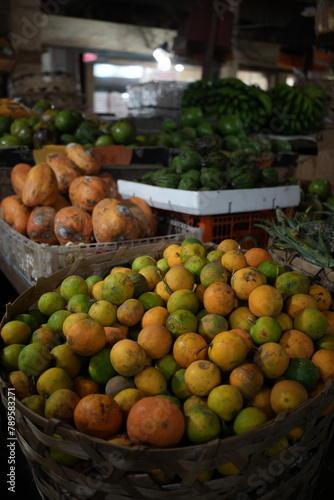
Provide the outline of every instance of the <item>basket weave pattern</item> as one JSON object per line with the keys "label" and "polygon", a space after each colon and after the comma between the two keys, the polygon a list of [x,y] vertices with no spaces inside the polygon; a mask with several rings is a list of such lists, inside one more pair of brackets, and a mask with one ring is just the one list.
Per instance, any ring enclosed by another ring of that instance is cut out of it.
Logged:
{"label": "basket weave pattern", "polygon": [[[192,498],[231,500],[309,499],[316,481],[321,463],[333,435],[334,409],[322,417],[323,412],[334,400],[334,381],[330,380],[319,394],[293,410],[285,412],[258,428],[243,434],[217,439],[202,445],[190,446],[181,445],[172,449],[155,449],[142,446],[124,447],[80,433],[71,426],[55,419],[46,420],[16,400],[16,425],[18,442],[30,465],[38,489],[43,499],[58,500],[69,500],[104,499],[111,500],[168,499],[172,493],[176,500],[188,500]],[[0,326],[35,304],[41,294],[57,287],[65,277],[74,274],[95,274],[106,275],[113,265],[125,263],[125,257],[116,260],[112,252],[81,260],[38,282],[26,291],[15,301],[8,305]],[[305,431],[301,441],[292,442],[288,448],[273,456],[268,456],[265,451],[295,427],[301,427]],[[209,480],[204,483],[198,480],[199,474],[213,469],[230,461],[241,469],[241,474],[223,477],[217,473]],[[49,446],[79,458],[79,462],[71,467],[61,466],[50,457]],[[7,386],[4,376],[0,380],[3,405],[7,407]],[[162,470],[166,480],[160,481],[152,471]],[[64,440],[52,437],[54,433],[60,434]],[[158,253],[151,252],[153,257]]]}

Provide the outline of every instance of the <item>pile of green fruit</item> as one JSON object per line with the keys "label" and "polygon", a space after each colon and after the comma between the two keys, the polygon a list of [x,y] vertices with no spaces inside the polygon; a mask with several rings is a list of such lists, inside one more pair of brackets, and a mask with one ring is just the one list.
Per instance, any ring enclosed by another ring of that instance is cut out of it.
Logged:
{"label": "pile of green fruit", "polygon": [[83,145],[88,148],[116,144],[129,145],[140,144],[144,138],[136,135],[135,125],[129,120],[108,121],[96,119],[86,119],[82,113],[76,110],[68,109],[59,110],[54,108],[50,102],[44,99],[35,103],[31,111],[31,116],[28,118],[22,118],[12,119],[7,116],[0,116],[0,146],[20,146],[25,145],[35,149],[39,149],[48,144],[59,144],[78,143]]}
{"label": "pile of green fruit", "polygon": [[284,83],[279,83],[265,92],[255,85],[247,85],[237,78],[223,78],[210,82],[196,81],[188,85],[183,94],[181,104],[183,109],[190,107],[199,107],[205,117],[218,121],[227,115],[234,115],[240,119],[247,134],[258,133],[264,128],[268,128],[273,134],[286,135],[306,134],[313,133],[320,129],[325,111],[325,104],[328,96],[322,89],[315,85],[310,84],[303,86],[290,86]]}
{"label": "pile of green fruit", "polygon": [[275,128],[274,133],[285,135],[305,134],[314,132],[320,128],[324,115],[324,106],[328,95],[320,88],[314,85],[308,85],[297,87],[293,87],[281,82],[267,92],[271,98],[273,107],[273,117],[271,121],[271,126]]}
{"label": "pile of green fruit", "polygon": [[196,140],[191,147],[186,147],[178,152],[171,161],[170,166],[146,173],[137,181],[142,183],[161,187],[197,191],[202,191],[226,189],[248,189],[258,187],[269,187],[281,185],[277,170],[271,166],[260,168],[254,160],[253,154],[260,156],[263,151],[270,150],[271,142],[264,137],[254,137],[250,139],[245,139],[245,150],[240,145],[240,150],[236,150],[229,157],[222,149],[222,137],[213,135]]}

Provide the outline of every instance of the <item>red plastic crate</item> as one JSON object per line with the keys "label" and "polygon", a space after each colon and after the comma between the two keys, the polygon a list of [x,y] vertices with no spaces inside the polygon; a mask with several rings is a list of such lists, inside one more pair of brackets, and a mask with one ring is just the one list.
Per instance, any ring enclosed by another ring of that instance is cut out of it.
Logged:
{"label": "red plastic crate", "polygon": [[[224,239],[229,238],[237,240],[240,244],[242,248],[246,249],[254,247],[258,247],[267,248],[269,237],[268,232],[260,228],[254,227],[254,224],[260,222],[261,219],[275,219],[276,215],[275,210],[269,210],[241,213],[215,215],[195,216],[178,212],[166,211],[167,210],[154,209],[155,213],[160,216],[171,217],[181,220],[192,227],[197,226],[203,228],[203,234],[202,238],[204,243],[211,242],[218,244]],[[284,209],[289,212],[292,209]]]}

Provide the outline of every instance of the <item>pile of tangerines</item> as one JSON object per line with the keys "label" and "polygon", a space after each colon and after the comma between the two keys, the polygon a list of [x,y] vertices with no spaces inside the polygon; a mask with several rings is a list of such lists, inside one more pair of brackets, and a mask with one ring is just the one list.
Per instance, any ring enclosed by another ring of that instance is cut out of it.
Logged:
{"label": "pile of tangerines", "polygon": [[[23,404],[46,418],[56,418],[91,436],[125,446],[140,444],[155,447],[172,447],[206,443],[214,439],[250,431],[285,411],[293,409],[319,393],[328,379],[334,378],[334,317],[331,292],[320,284],[313,284],[304,272],[287,270],[273,258],[267,249],[257,248],[242,250],[234,239],[225,239],[212,251],[195,238],[188,238],[179,243],[168,244],[159,260],[147,255],[136,257],[128,266],[111,268],[106,276],[67,276],[56,289],[42,294],[35,306],[5,323],[1,331],[2,344],[1,363],[7,381]],[[304,429],[295,427],[270,453],[275,453],[303,435]],[[54,452],[54,457],[64,464],[71,465],[75,457]],[[232,463],[217,468],[223,474],[237,473]]]}

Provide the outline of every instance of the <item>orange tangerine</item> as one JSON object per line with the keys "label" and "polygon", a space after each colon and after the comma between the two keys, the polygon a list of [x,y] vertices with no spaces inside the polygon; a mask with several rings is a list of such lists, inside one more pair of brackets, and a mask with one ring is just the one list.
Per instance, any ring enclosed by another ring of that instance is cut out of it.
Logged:
{"label": "orange tangerine", "polygon": [[154,290],[154,293],[158,294],[162,300],[163,304],[167,304],[168,300],[171,295],[172,291],[167,285],[166,287],[166,283],[162,279],[156,286]]}
{"label": "orange tangerine", "polygon": [[286,371],[290,363],[290,359],[287,353],[283,347],[279,344],[275,342],[268,342],[268,343],[261,345],[256,352],[253,359],[254,362],[268,379],[274,379],[279,377],[283,375]]}
{"label": "orange tangerine", "polygon": [[1,336],[3,340],[5,345],[16,344],[28,344],[31,334],[31,329],[28,324],[18,320],[11,320],[4,324],[1,330]]}
{"label": "orange tangerine", "polygon": [[183,408],[183,412],[186,413],[188,409],[192,406],[198,405],[202,405],[207,406],[207,398],[205,397],[195,396],[197,395],[193,394],[187,398],[183,403],[182,408]]}
{"label": "orange tangerine", "polygon": [[265,249],[257,247],[254,247],[246,251],[244,255],[247,262],[247,265],[251,267],[257,267],[262,263],[268,261],[273,260],[271,255],[269,251]]}
{"label": "orange tangerine", "polygon": [[311,360],[317,367],[319,371],[320,376],[320,380],[325,383],[328,379],[334,379],[334,351],[326,349],[320,349],[315,352],[312,357]]}
{"label": "orange tangerine", "polygon": [[233,328],[235,329],[230,329],[230,331],[235,333],[241,337],[245,341],[248,351],[247,357],[248,357],[253,353],[254,347],[252,338],[248,331],[244,330],[240,328]]}
{"label": "orange tangerine", "polygon": [[267,416],[270,419],[274,418],[276,415],[273,410],[270,403],[271,387],[265,386],[263,386],[261,390],[251,399],[248,401],[248,405],[251,406],[258,408],[264,412]]}
{"label": "orange tangerine", "polygon": [[156,286],[161,280],[162,276],[161,272],[157,266],[152,265],[148,265],[138,271],[139,273],[140,274],[144,276],[147,282],[148,287],[148,291],[153,291]]}
{"label": "orange tangerine", "polygon": [[225,331],[217,334],[213,339],[210,345],[209,344],[208,355],[209,359],[217,365],[222,371],[230,371],[245,361],[248,351],[246,343],[240,336],[230,331]]}
{"label": "orange tangerine", "polygon": [[160,306],[156,306],[146,311],[142,317],[141,322],[141,324],[142,328],[143,328],[150,325],[161,325],[165,326],[166,322],[167,319],[169,314],[167,308]]}
{"label": "orange tangerine", "polygon": [[246,400],[253,398],[262,388],[264,384],[264,376],[262,372],[259,367],[255,364],[251,362],[245,362],[238,366],[232,370],[229,376],[229,382],[232,386],[237,388],[240,392],[243,398]]}
{"label": "orange tangerine", "polygon": [[145,397],[145,393],[140,390],[136,388],[128,388],[122,390],[115,395],[113,399],[117,402],[121,409],[123,414],[123,418],[126,419],[130,410],[135,403],[144,397]]}
{"label": "orange tangerine", "polygon": [[275,317],[282,311],[283,307],[283,298],[281,294],[277,289],[270,285],[260,285],[253,290],[249,295],[248,300],[248,306],[250,310],[254,315],[259,317],[264,316],[268,316]]}
{"label": "orange tangerine", "polygon": [[256,320],[257,318],[250,310],[248,306],[239,306],[232,310],[228,317],[228,322],[230,329],[234,329],[239,328],[245,330],[249,332],[252,325]]}
{"label": "orange tangerine", "polygon": [[110,326],[115,323],[117,318],[116,313],[117,309],[115,305],[108,301],[103,299],[93,303],[90,307],[88,311],[89,316],[98,321],[104,326]]}
{"label": "orange tangerine", "polygon": [[324,310],[326,311],[322,311],[327,320],[327,329],[325,333],[328,334],[334,334],[334,311],[330,311]]}
{"label": "orange tangerine", "polygon": [[265,275],[255,268],[248,267],[244,267],[234,272],[231,277],[231,281],[230,283],[234,291],[237,298],[243,300],[248,300],[249,295],[254,288],[261,285],[266,284],[267,281]]}
{"label": "orange tangerine", "polygon": [[321,285],[315,284],[311,284],[309,290],[309,295],[310,295],[316,299],[318,309],[321,311],[328,311],[330,308],[333,302],[331,294],[328,289]]}
{"label": "orange tangerine", "polygon": [[279,344],[284,348],[288,355],[290,359],[297,358],[302,358],[311,359],[312,356],[315,350],[314,344],[311,338],[307,334],[296,329],[291,329],[284,332],[279,340]]}
{"label": "orange tangerine", "polygon": [[73,383],[72,379],[68,373],[64,369],[56,367],[51,367],[46,370],[39,376],[36,385],[37,393],[43,396],[50,396],[51,394],[59,389],[66,389],[73,390]]}
{"label": "orange tangerine", "polygon": [[137,299],[132,298],[126,300],[118,306],[116,314],[117,318],[117,322],[128,327],[134,326],[140,322],[145,312],[143,304]]}
{"label": "orange tangerine", "polygon": [[151,324],[141,329],[138,335],[137,340],[138,344],[142,346],[146,352],[147,356],[152,359],[159,359],[167,355],[170,350],[172,345],[173,339],[171,334],[165,326],[157,324]]}
{"label": "orange tangerine", "polygon": [[81,370],[82,366],[82,358],[77,354],[73,352],[73,351],[67,343],[63,343],[54,347],[50,352],[52,357],[52,363],[56,366],[63,369],[73,378],[77,376]]}
{"label": "orange tangerine", "polygon": [[45,410],[44,412],[45,418],[49,419],[54,418],[69,424],[73,424],[73,418],[74,410],[80,399],[77,393],[72,390],[65,388],[61,388],[57,390],[52,392],[45,402]]}
{"label": "orange tangerine", "polygon": [[131,268],[122,266],[114,266],[110,271],[110,273],[121,272],[126,273],[124,274],[129,274],[133,272],[133,270]]}
{"label": "orange tangerine", "polygon": [[194,360],[190,365],[186,367],[186,369],[184,377],[186,385],[190,391],[195,395],[201,397],[208,396],[212,389],[217,386],[221,383],[221,373],[219,369],[215,364],[208,360]]}
{"label": "orange tangerine", "polygon": [[184,289],[193,290],[195,282],[195,279],[192,273],[188,270],[182,265],[175,265],[170,268],[164,276],[164,280],[168,286],[172,293],[177,290]]}
{"label": "orange tangerine", "polygon": [[134,375],[134,379],[135,387],[139,390],[144,393],[145,396],[155,396],[159,394],[164,394],[167,389],[167,382],[162,372],[157,368],[153,366],[148,366],[143,368],[140,372]]}
{"label": "orange tangerine", "polygon": [[161,296],[155,292],[145,292],[138,297],[138,299],[142,304],[144,307],[145,311],[151,308],[151,307],[160,306],[164,306],[165,302]]}
{"label": "orange tangerine", "polygon": [[236,240],[227,238],[218,243],[217,250],[225,252],[232,250],[237,250],[239,246],[238,242]]}
{"label": "orange tangerine", "polygon": [[184,245],[182,243],[181,245],[180,256],[183,263],[184,263],[190,259],[190,258],[195,256],[205,258],[206,256],[206,250],[203,244],[201,243],[188,243]]}
{"label": "orange tangerine", "polygon": [[282,332],[284,332],[293,328],[293,318],[286,313],[282,311],[282,312],[278,314],[275,318],[281,326]]}
{"label": "orange tangerine", "polygon": [[164,249],[163,254],[163,258],[167,259],[169,255],[173,253],[176,250],[181,250],[180,245],[176,244],[170,244]]}
{"label": "orange tangerine", "polygon": [[15,388],[15,397],[21,400],[29,396],[30,394],[30,381],[27,375],[23,371],[19,370],[14,370],[8,374],[8,380],[9,386]]}
{"label": "orange tangerine", "polygon": [[99,393],[100,392],[100,388],[99,384],[91,379],[90,377],[82,375],[79,375],[73,379],[73,391],[77,393],[80,398],[80,399],[89,394]]}
{"label": "orange tangerine", "polygon": [[198,298],[199,302],[199,306],[202,307],[203,305],[203,300],[205,289],[205,287],[200,283],[198,284],[197,284],[195,289],[195,293]]}
{"label": "orange tangerine", "polygon": [[212,284],[207,287],[204,293],[203,301],[204,307],[209,313],[219,314],[223,316],[228,315],[233,309],[235,305],[235,295],[233,289],[229,284],[221,282],[217,282]]}
{"label": "orange tangerine", "polygon": [[303,385],[298,382],[291,380],[283,380],[276,382],[272,389],[270,398],[271,404],[273,409],[276,414],[295,408],[305,401],[309,398],[308,392],[306,390]]}
{"label": "orange tangerine", "polygon": [[176,370],[171,379],[171,385],[172,393],[181,401],[186,400],[189,396],[193,395],[192,394],[187,387],[184,380],[185,368],[181,368],[177,370]]}
{"label": "orange tangerine", "polygon": [[150,265],[151,266],[155,266],[156,264],[156,259],[149,255],[143,255],[137,257],[133,260],[131,264],[131,268],[133,272],[138,272],[145,267]]}
{"label": "orange tangerine", "polygon": [[106,347],[111,347],[117,342],[122,339],[127,338],[128,334],[126,330],[122,330],[119,326],[108,326],[104,328],[106,336]]}
{"label": "orange tangerine", "polygon": [[180,256],[181,247],[180,245],[176,245],[169,251],[167,257],[166,257],[168,265],[171,268],[176,265],[178,265],[182,264],[182,260]]}
{"label": "orange tangerine", "polygon": [[242,252],[240,248],[236,249],[238,250],[232,250],[225,252],[221,259],[221,263],[223,267],[229,271],[231,273],[246,267],[248,265],[244,254]]}
{"label": "orange tangerine", "polygon": [[171,380],[176,371],[180,369],[181,368],[176,361],[172,353],[168,353],[168,354],[157,360],[155,366],[161,370],[167,381]]}
{"label": "orange tangerine", "polygon": [[70,326],[67,332],[66,338],[68,344],[75,353],[84,356],[91,356],[95,354],[105,347],[106,341],[106,336],[103,325],[93,318],[86,318],[78,320]]}
{"label": "orange tangerine", "polygon": [[103,298],[103,289],[104,281],[102,280],[94,284],[93,285],[90,294],[91,298],[96,301],[104,299]]}
{"label": "orange tangerine", "polygon": [[211,410],[207,406],[199,405],[195,405],[188,408],[186,415],[186,438],[193,444],[199,444],[208,442],[219,437],[221,433],[221,425],[219,417]]}
{"label": "orange tangerine", "polygon": [[177,337],[173,345],[173,355],[177,363],[183,368],[187,368],[193,361],[198,360],[202,360],[207,359],[207,349],[204,348],[207,347],[207,343],[204,338],[200,335],[194,332],[189,332],[181,334]]}
{"label": "orange tangerine", "polygon": [[120,429],[123,421],[123,417],[121,409],[117,402],[111,397],[105,394],[90,394],[80,399],[74,411],[74,422],[76,427],[79,431],[91,436],[103,439],[108,438],[117,433]]}
{"label": "orange tangerine", "polygon": [[111,363],[117,372],[125,377],[131,377],[137,374],[144,368],[147,358],[145,349],[135,341],[131,339],[124,339],[119,341],[111,347],[110,358]]}
{"label": "orange tangerine", "polygon": [[227,421],[231,421],[243,407],[243,398],[241,393],[239,389],[233,385],[227,384],[223,384],[215,387],[211,390],[207,398],[207,404],[210,409],[216,413],[221,420]]}
{"label": "orange tangerine", "polygon": [[284,307],[284,311],[292,318],[294,319],[300,311],[305,310],[303,309],[309,308],[318,309],[318,305],[315,297],[308,294],[294,294],[286,300]]}

